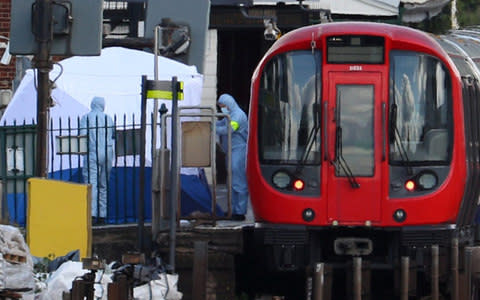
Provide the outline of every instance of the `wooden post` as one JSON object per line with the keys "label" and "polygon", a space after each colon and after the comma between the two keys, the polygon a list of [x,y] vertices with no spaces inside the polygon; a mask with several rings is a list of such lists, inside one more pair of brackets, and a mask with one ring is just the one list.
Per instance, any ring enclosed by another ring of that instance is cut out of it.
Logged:
{"label": "wooden post", "polygon": [[205,241],[194,241],[194,254],[193,277],[193,290],[192,294],[193,296],[193,300],[207,300],[207,295],[206,291],[208,274],[208,243]]}

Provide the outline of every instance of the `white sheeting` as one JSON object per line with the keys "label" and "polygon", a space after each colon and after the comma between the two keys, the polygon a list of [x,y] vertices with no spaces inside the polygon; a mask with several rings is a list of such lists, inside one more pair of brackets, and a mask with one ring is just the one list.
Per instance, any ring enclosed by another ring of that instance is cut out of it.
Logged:
{"label": "white sheeting", "polygon": [[[68,117],[72,119],[72,125],[76,126],[78,118],[89,111],[91,98],[95,96],[101,96],[105,98],[106,104],[105,112],[112,116],[116,115],[119,123],[123,125],[124,115],[126,116],[126,123],[131,125],[134,115],[135,123],[140,124],[141,102],[141,76],[146,74],[148,79],[154,79],[154,55],[146,52],[118,47],[104,48],[100,56],[78,56],[65,59],[59,62],[62,68],[56,64],[50,74],[50,79],[55,81],[56,88],[52,89],[52,97],[54,106],[49,110],[54,129],[59,128],[58,119],[62,117],[62,127],[66,129]],[[36,81],[33,70],[28,70],[25,75],[0,121],[1,125],[13,125],[16,120],[17,126],[25,121],[28,125],[36,122],[36,106],[37,96],[35,87]],[[178,102],[180,106],[193,106],[200,105],[203,81],[203,76],[198,73],[195,66],[188,66],[173,60],[163,57],[158,57],[158,80],[171,80],[173,76],[177,76],[178,80],[184,82],[184,100]],[[147,166],[151,165],[150,131],[147,129],[146,162]],[[147,100],[147,116],[153,111],[154,100]],[[198,170],[183,168],[182,174],[196,174]],[[171,101],[159,100],[159,106],[164,102],[171,114]],[[59,169],[60,158],[56,158],[55,166],[49,169],[55,171]],[[161,138],[157,138],[157,148]],[[123,159],[119,159],[119,163],[123,163]]]}
{"label": "white sheeting", "polygon": [[[20,231],[19,228],[8,225],[0,225],[0,289],[32,289],[35,287],[35,283],[33,273],[33,262],[28,245],[26,243],[23,236]],[[10,262],[3,258],[9,255],[25,258],[25,261],[20,262]]]}
{"label": "white sheeting", "polygon": [[324,9],[330,10],[332,14],[358,15],[379,16],[394,16],[398,15],[398,9],[400,0],[319,0],[319,8]]}
{"label": "white sheeting", "polygon": [[404,3],[404,10],[402,16],[402,22],[420,22],[428,18],[428,19],[432,18],[440,13],[445,5],[449,4],[451,0],[402,0],[402,3]]}
{"label": "white sheeting", "polygon": [[[90,271],[84,269],[81,262],[68,261],[64,263],[54,272],[50,276],[47,280],[44,289],[38,293],[36,299],[43,300],[49,300],[62,299],[63,292],[69,292],[72,287],[72,281]],[[159,279],[152,280],[146,284],[134,288],[134,298],[140,300],[181,300],[183,295],[177,289],[178,275],[173,275],[162,273]],[[111,276],[112,276],[111,270],[107,270],[107,272],[97,271],[96,274],[94,289],[95,289],[95,299],[108,300],[108,284],[112,282]]]}
{"label": "white sheeting", "polygon": [[[399,14],[398,9],[400,0],[306,0],[302,2],[302,4],[312,9],[323,9],[330,10],[332,14],[358,15],[379,16],[395,16]],[[254,0],[253,5],[276,5],[281,2],[282,2],[288,5],[298,5],[300,0]]]}

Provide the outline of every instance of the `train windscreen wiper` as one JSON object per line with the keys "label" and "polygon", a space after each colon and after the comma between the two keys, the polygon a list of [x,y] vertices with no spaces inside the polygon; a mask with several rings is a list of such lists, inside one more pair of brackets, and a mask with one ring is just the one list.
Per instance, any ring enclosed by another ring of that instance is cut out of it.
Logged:
{"label": "train windscreen wiper", "polygon": [[312,53],[315,63],[315,94],[314,96],[315,102],[313,106],[314,126],[311,129],[307,138],[307,142],[304,150],[300,158],[300,160],[297,166],[297,172],[300,172],[305,165],[314,143],[316,140],[317,135],[320,128],[320,118],[319,116],[321,112],[321,107],[319,101],[319,90],[318,81],[320,72],[319,67],[321,63],[319,59],[318,52],[317,55],[314,51],[314,44],[312,44]]}
{"label": "train windscreen wiper", "polygon": [[301,157],[299,164],[300,167],[303,167],[305,165],[312,148],[315,141],[315,137],[316,137],[320,128],[320,127],[317,123],[310,131],[308,136],[306,145]]}
{"label": "train windscreen wiper", "polygon": [[336,151],[335,160],[331,162],[334,166],[336,171],[340,168],[341,168],[347,177],[350,184],[352,188],[359,188],[360,186],[352,172],[347,162],[344,158],[342,152],[342,127],[337,125],[336,130],[336,143],[335,148]]}
{"label": "train windscreen wiper", "polygon": [[300,171],[305,165],[312,148],[315,142],[318,133],[320,129],[319,112],[320,114],[319,105],[315,104],[314,107],[314,125],[311,129],[308,135],[307,140],[304,151],[303,151],[299,162],[297,167],[297,171]]}
{"label": "train windscreen wiper", "polygon": [[391,107],[390,114],[390,128],[389,132],[390,144],[391,144],[395,143],[397,146],[402,164],[407,167],[407,172],[409,175],[413,174],[413,171],[411,166],[410,163],[407,152],[403,144],[400,139],[400,134],[398,129],[396,125],[397,123],[397,106],[394,102]]}

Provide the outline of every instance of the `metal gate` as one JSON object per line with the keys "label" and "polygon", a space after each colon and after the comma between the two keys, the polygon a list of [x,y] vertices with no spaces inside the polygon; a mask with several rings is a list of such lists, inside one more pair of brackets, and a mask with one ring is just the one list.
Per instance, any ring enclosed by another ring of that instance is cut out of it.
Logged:
{"label": "metal gate", "polygon": [[19,225],[24,225],[27,207],[26,202],[27,180],[35,174],[35,165],[36,125],[23,125],[17,126],[4,126],[0,127],[0,179],[2,183],[2,220],[10,219]]}

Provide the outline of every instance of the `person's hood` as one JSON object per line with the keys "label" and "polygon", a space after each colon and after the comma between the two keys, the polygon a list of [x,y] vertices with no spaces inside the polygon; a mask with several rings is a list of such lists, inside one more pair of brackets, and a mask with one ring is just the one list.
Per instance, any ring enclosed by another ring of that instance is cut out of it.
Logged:
{"label": "person's hood", "polygon": [[235,100],[231,95],[227,94],[222,94],[219,98],[218,103],[226,105],[230,111],[231,111],[235,110],[238,106],[238,105]]}
{"label": "person's hood", "polygon": [[98,111],[103,112],[105,108],[105,99],[102,97],[97,97],[97,96],[93,98],[91,102],[91,107],[92,111]]}

